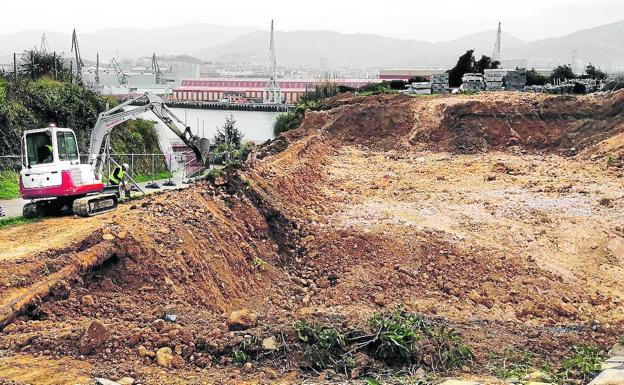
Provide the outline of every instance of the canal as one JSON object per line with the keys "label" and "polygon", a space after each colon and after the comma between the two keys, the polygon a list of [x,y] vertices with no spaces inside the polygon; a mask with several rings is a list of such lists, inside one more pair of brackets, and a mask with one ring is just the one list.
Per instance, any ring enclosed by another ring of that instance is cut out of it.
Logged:
{"label": "canal", "polygon": [[[207,138],[212,141],[214,137],[217,127],[221,128],[225,121],[226,116],[232,115],[236,121],[236,125],[243,134],[243,140],[249,140],[259,143],[273,138],[273,125],[277,116],[280,113],[274,112],[240,111],[214,110],[183,108],[171,108],[175,115],[187,124],[195,135]],[[172,139],[178,139],[173,132],[167,131]]]}

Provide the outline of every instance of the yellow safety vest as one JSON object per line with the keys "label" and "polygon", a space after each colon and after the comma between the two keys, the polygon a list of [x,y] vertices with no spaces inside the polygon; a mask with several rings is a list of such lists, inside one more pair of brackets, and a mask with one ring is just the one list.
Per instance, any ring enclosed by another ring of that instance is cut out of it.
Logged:
{"label": "yellow safety vest", "polygon": [[119,167],[116,167],[113,171],[109,177],[109,182],[114,185],[116,185],[120,184],[123,179],[124,175],[124,173],[123,168]]}

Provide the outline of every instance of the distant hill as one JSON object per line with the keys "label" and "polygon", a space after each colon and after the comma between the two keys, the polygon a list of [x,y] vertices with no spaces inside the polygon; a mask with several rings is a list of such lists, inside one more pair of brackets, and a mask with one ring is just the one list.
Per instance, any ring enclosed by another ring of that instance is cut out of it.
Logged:
{"label": "distant hill", "polygon": [[624,67],[624,20],[618,22],[580,31],[557,38],[540,40],[523,44],[509,51],[516,57],[536,58],[547,58],[555,62],[570,62],[574,50],[576,50],[576,57],[596,64],[609,66],[617,64]]}
{"label": "distant hill", "polygon": [[[276,32],[276,41],[278,65],[316,67],[389,68],[412,67],[447,67],[455,63],[458,57],[468,49],[475,49],[477,55],[492,55],[496,33],[494,29],[449,41],[433,43],[424,41],[392,38],[370,34],[347,34],[329,31],[306,31]],[[252,62],[268,62],[269,32],[243,27],[232,27],[199,23],[150,30],[140,29],[111,29],[90,33],[78,33],[83,58],[93,60],[98,50],[103,61],[117,55],[130,58],[149,57],[152,52],[188,54],[207,61]],[[624,21],[580,31],[562,37],[532,41],[523,41],[507,33],[502,35],[502,53],[504,59],[528,59],[530,65],[541,67],[569,63],[575,49],[577,58],[601,66],[624,66]],[[14,52],[20,52],[27,48],[39,45],[43,31],[28,31],[0,36],[0,65]],[[47,33],[48,41],[52,49],[69,54],[71,46],[70,29],[67,34]]]}
{"label": "distant hill", "polygon": [[[325,31],[310,31],[276,32],[276,45],[279,64],[293,66],[299,65],[316,66],[326,63],[331,67],[405,67],[448,66],[454,64],[459,56],[468,49],[475,49],[477,55],[492,55],[496,34],[495,29],[466,36],[452,41],[433,43],[414,40],[405,40],[366,34],[347,34]],[[545,63],[553,65],[571,62],[573,48],[576,49],[576,58],[599,65],[608,66],[617,64],[624,65],[624,20],[619,22],[573,33],[562,37],[529,42],[521,40],[507,33],[502,34],[503,59],[528,59],[530,63]],[[268,52],[269,31],[254,31],[224,44],[206,48],[194,53],[198,57],[208,60],[236,61],[245,60],[266,60]]]}
{"label": "distant hill", "polygon": [[[84,58],[94,60],[98,51],[103,61],[115,56],[134,58],[149,56],[154,52],[158,54],[171,53],[189,54],[197,51],[198,47],[217,45],[233,40],[254,30],[253,28],[224,26],[200,23],[196,23],[167,28],[151,29],[119,28],[102,30],[91,33],[82,33],[78,30],[78,36],[81,53]],[[17,33],[0,35],[0,58],[15,52],[19,53],[28,48],[39,46],[44,31],[27,30]],[[71,28],[65,34],[45,32],[51,49],[70,55],[71,46]]]}

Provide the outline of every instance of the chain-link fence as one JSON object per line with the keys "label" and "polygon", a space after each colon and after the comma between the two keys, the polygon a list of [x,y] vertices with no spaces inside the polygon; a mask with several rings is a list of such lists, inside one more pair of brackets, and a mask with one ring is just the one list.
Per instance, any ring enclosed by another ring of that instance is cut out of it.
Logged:
{"label": "chain-link fence", "polygon": [[[128,174],[133,177],[139,177],[139,179],[147,179],[161,177],[169,172],[172,166],[175,169],[180,169],[183,154],[177,154],[168,161],[163,154],[152,153],[154,154],[111,154],[103,169],[104,179],[106,180],[115,167],[115,162],[120,165],[126,162],[129,166]],[[0,157],[0,172],[10,173],[11,172],[19,173],[22,166],[22,161],[20,155],[6,155]],[[90,162],[88,155],[81,155],[80,159],[83,164]],[[114,159],[113,163],[110,158]]]}
{"label": "chain-link fence", "polygon": [[[204,167],[196,158],[192,151],[186,152],[176,152],[172,157],[167,157],[161,153],[119,154],[110,154],[102,169],[102,176],[103,182],[107,182],[109,176],[117,165],[128,164],[127,174],[137,182],[164,179],[174,176],[182,179],[197,176]],[[21,156],[17,155],[0,156],[0,177],[7,179],[13,179],[17,182],[17,178],[22,166]],[[210,168],[219,167],[234,161],[242,161],[240,151],[230,151],[228,152],[216,152],[210,154],[206,167]],[[80,155],[80,161],[84,164],[89,163],[89,155]]]}

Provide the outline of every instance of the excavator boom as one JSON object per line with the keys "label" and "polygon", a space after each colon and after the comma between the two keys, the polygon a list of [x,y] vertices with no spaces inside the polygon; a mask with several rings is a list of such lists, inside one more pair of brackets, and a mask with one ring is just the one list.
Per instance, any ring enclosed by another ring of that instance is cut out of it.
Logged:
{"label": "excavator boom", "polygon": [[[105,139],[109,136],[113,128],[124,122],[147,112],[151,112],[164,124],[180,138],[194,153],[198,163],[203,165],[207,163],[210,149],[210,143],[208,139],[203,138],[193,135],[189,127],[184,124],[166,105],[164,101],[158,96],[149,92],[127,101],[114,108],[100,113],[97,121],[91,133],[89,151],[94,170],[97,170],[97,175],[101,178],[103,167],[105,162],[106,152],[101,150]],[[145,100],[146,104],[134,105],[137,103]],[[179,128],[179,124],[185,127],[183,131]]]}

